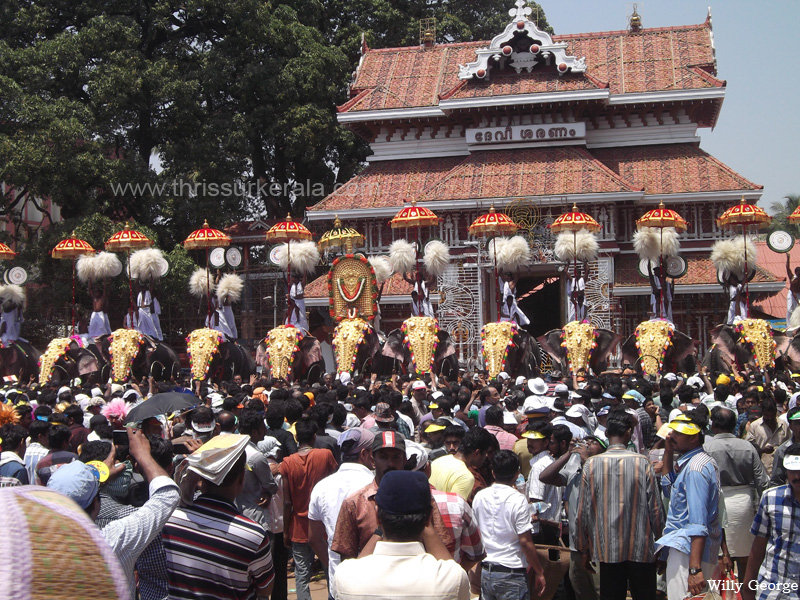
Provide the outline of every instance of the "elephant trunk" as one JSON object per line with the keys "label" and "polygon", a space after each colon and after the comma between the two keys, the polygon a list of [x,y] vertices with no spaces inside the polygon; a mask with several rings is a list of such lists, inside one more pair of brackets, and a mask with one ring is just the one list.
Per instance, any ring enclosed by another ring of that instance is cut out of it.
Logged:
{"label": "elephant trunk", "polygon": [[512,322],[494,322],[485,324],[482,330],[482,353],[484,362],[489,373],[490,378],[495,378],[498,374],[506,369],[506,363],[510,349],[514,347],[514,339],[518,333],[518,327],[516,323]]}
{"label": "elephant trunk", "polygon": [[144,340],[142,334],[135,330],[123,329],[118,329],[109,336],[109,354],[111,359],[112,375],[113,380],[119,382],[127,379],[130,373],[134,360],[140,352],[140,347]]}
{"label": "elephant trunk", "polygon": [[192,376],[192,380],[204,380],[207,378],[210,366],[214,355],[219,353],[219,346],[223,339],[222,335],[219,331],[208,328],[204,328],[192,331],[186,339]]}
{"label": "elephant trunk", "polygon": [[275,379],[288,379],[291,374],[295,357],[299,349],[299,343],[304,337],[303,331],[296,327],[283,325],[272,329],[268,334],[266,340],[266,358],[271,377]]}
{"label": "elephant trunk", "polygon": [[336,358],[338,373],[345,372],[352,373],[354,369],[359,349],[363,344],[370,329],[369,322],[359,318],[345,318],[335,327],[332,343]]}
{"label": "elephant trunk", "polygon": [[419,376],[431,371],[434,365],[438,343],[439,331],[438,321],[431,317],[411,317],[403,322],[401,329],[404,344],[410,353],[412,367]]}

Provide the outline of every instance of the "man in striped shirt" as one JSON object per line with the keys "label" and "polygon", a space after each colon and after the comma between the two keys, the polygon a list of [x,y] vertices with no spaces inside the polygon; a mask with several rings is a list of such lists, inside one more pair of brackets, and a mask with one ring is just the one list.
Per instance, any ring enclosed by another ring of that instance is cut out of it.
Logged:
{"label": "man in striped shirt", "polygon": [[[169,580],[169,597],[173,600],[202,598],[237,599],[268,598],[273,586],[274,573],[269,540],[263,527],[240,513],[233,502],[244,487],[246,464],[245,449],[250,436],[230,434],[221,442],[218,436],[194,453],[202,455],[203,449],[215,443],[217,447],[224,445],[239,456],[224,461],[217,459],[211,466],[193,465],[190,469],[204,479],[204,493],[195,500],[190,507],[176,509],[164,528],[163,542],[166,555]],[[223,462],[227,464],[227,473],[215,467]]]}
{"label": "man in striped shirt", "polygon": [[653,468],[647,458],[627,449],[635,427],[634,418],[623,410],[614,410],[609,415],[606,432],[610,445],[604,453],[588,458],[583,468],[576,528],[576,549],[582,553],[585,568],[591,571],[589,564],[590,557],[600,565],[600,594],[603,599],[625,599],[628,588],[634,600],[649,600],[656,597],[656,584],[655,539],[660,535],[663,525],[663,515],[657,482]]}

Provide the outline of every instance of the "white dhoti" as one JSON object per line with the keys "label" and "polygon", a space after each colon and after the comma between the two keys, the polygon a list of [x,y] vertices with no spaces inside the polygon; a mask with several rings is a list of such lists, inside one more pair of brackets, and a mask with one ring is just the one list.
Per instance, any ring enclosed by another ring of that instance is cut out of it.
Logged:
{"label": "white dhoti", "polygon": [[238,338],[238,334],[232,310],[232,307],[224,305],[216,309],[217,323],[214,328],[222,333],[231,340],[235,340]]}
{"label": "white dhoti", "polygon": [[157,339],[161,340],[164,338],[160,323],[160,318],[161,310],[160,305],[157,299],[153,297],[153,309],[152,318],[157,334]]}
{"label": "white dhoti", "polygon": [[25,339],[20,337],[22,320],[17,318],[16,309],[12,310],[14,311],[3,312],[0,318],[0,323],[5,323],[5,328],[2,337],[2,346],[5,347],[18,340],[28,342]]}
{"label": "white dhoti", "polygon": [[138,323],[136,329],[141,333],[149,336],[155,339],[160,339],[156,327],[149,309],[144,308],[140,308],[138,312]]}
{"label": "white dhoti", "polygon": [[755,515],[755,489],[748,485],[742,486],[726,486],[722,488],[727,516],[727,524],[725,531],[728,549],[731,557],[748,557],[755,537],[749,532]]}
{"label": "white dhoti", "polygon": [[109,319],[107,313],[103,312],[92,312],[88,328],[88,338],[95,338],[110,334],[112,332]]}

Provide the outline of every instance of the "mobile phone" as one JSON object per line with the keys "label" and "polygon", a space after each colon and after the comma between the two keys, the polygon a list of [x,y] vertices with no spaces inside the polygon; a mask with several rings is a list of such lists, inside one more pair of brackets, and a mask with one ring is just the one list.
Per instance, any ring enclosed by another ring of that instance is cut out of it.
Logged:
{"label": "mobile phone", "polygon": [[257,366],[256,367],[256,373],[260,375],[263,373],[263,366],[259,365]]}
{"label": "mobile phone", "polygon": [[129,442],[127,430],[113,430],[113,442],[115,446],[123,445],[127,446]]}

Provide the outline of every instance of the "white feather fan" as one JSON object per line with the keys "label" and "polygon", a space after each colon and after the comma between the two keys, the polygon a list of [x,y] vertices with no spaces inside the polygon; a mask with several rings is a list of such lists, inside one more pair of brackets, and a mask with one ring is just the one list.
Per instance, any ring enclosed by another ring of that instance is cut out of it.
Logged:
{"label": "white feather fan", "polygon": [[[291,259],[291,267],[293,272],[309,273],[313,273],[320,259],[319,251],[315,243],[310,241],[293,242],[290,247]],[[287,252],[288,244],[280,244],[276,252],[275,256],[281,269],[285,271],[288,270]]]}
{"label": "white feather fan", "polygon": [[[744,264],[745,260],[744,245],[744,240],[742,236],[738,236],[732,240],[719,240],[712,245],[711,259],[716,268],[734,274],[741,280],[744,276]],[[756,264],[757,260],[757,252],[755,246],[749,238],[747,241],[747,256],[748,270],[752,270]]]}
{"label": "white feather fan", "polygon": [[240,276],[233,274],[224,274],[221,278],[217,286],[216,293],[218,300],[222,304],[227,296],[232,303],[238,302],[241,298],[242,291],[244,286],[244,281]]}
{"label": "white feather fan", "polygon": [[425,247],[425,252],[423,260],[426,272],[431,276],[438,277],[444,273],[450,262],[450,254],[448,246],[439,240],[435,240],[428,243]]}
{"label": "white feather fan", "polygon": [[678,256],[680,249],[680,244],[679,235],[675,228],[669,227],[665,228],[659,236],[662,251],[664,258],[669,257]]}
{"label": "white feather fan", "polygon": [[416,253],[414,245],[403,239],[398,239],[391,244],[389,250],[389,258],[394,273],[403,273],[415,271]]}
{"label": "white feather fan", "polygon": [[204,297],[208,294],[209,286],[212,294],[216,287],[213,277],[210,277],[206,268],[196,268],[192,274],[189,281],[189,290],[191,295],[200,298]]}
{"label": "white feather fan", "polygon": [[[94,258],[94,271],[95,279],[100,280],[114,278],[122,272],[122,265],[117,255],[111,252],[99,252]],[[165,264],[167,259],[162,259]]]}
{"label": "white feather fan", "polygon": [[680,249],[680,243],[677,231],[673,228],[668,227],[663,229],[655,228],[643,227],[634,233],[633,240],[634,249],[642,259],[658,260],[661,256],[665,257],[677,256]]}
{"label": "white feather fan", "polygon": [[[498,270],[514,272],[526,266],[530,263],[531,257],[530,248],[526,239],[521,236],[515,236],[510,238],[505,239],[502,243],[498,243],[496,253]],[[494,245],[494,242],[490,242],[490,247]],[[498,238],[497,242],[502,241]]]}
{"label": "white feather fan", "polygon": [[490,260],[492,264],[498,264],[505,252],[505,248],[509,240],[507,237],[498,236],[488,242],[487,246]]}
{"label": "white feather fan", "polygon": [[166,262],[162,251],[154,248],[147,248],[135,252],[130,255],[130,268],[132,278],[137,279],[142,282],[149,282],[159,279],[165,270]]}
{"label": "white feather fan", "polygon": [[76,268],[76,273],[79,279],[82,283],[86,283],[90,280],[94,282],[97,278],[96,273],[96,255],[84,255],[77,259]]}
{"label": "white feather fan", "polygon": [[[748,236],[746,240],[747,250],[747,266],[748,271],[752,271],[755,267],[757,263],[757,248],[752,239]],[[742,236],[738,236],[733,240],[739,252],[740,261],[738,265],[738,271],[744,275],[745,269],[745,238]]]}
{"label": "white feather fan", "polygon": [[392,266],[388,258],[381,256],[375,256],[368,259],[374,270],[377,284],[381,284],[390,278],[392,274]]}
{"label": "white feather fan", "polygon": [[26,296],[24,288],[18,285],[12,284],[0,286],[0,297],[5,301],[11,301],[18,306],[24,305]]}
{"label": "white feather fan", "polygon": [[589,262],[595,260],[599,251],[599,245],[595,235],[583,228],[574,235],[570,232],[563,232],[558,235],[554,248],[555,253],[559,260],[566,262],[577,260],[585,262]]}

